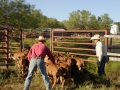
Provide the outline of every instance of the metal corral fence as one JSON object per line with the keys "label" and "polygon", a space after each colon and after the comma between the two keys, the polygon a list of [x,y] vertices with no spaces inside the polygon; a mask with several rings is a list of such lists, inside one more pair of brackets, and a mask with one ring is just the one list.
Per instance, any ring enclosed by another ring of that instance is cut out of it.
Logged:
{"label": "metal corral fence", "polygon": [[3,61],[8,69],[8,64],[9,58],[8,60],[9,56],[8,54],[9,52],[9,30],[10,32],[9,28],[2,26],[0,26],[0,60],[2,60],[2,63]]}
{"label": "metal corral fence", "polygon": [[77,55],[86,59],[87,62],[88,61],[96,61],[94,60],[87,60],[90,57],[95,57],[95,44],[89,39],[95,34],[100,34],[101,36],[101,41],[105,43],[108,48],[108,38],[105,38],[104,35],[108,35],[108,31],[106,30],[79,30],[75,31],[77,30],[63,31],[56,30],[54,31],[53,29],[52,34],[52,53],[67,53]]}
{"label": "metal corral fence", "polygon": [[[1,45],[0,48],[2,52],[0,52],[1,56],[3,56],[4,56],[4,59],[1,57],[0,61],[1,60],[6,60],[5,63],[7,66],[8,68],[9,53],[18,51],[22,51],[24,47],[25,42],[24,41],[25,39],[29,39],[29,40],[33,39],[38,38],[39,35],[41,35],[45,37],[46,38],[50,38],[50,48],[53,53],[65,53],[74,54],[87,59],[89,57],[95,57],[95,44],[89,39],[95,34],[100,34],[103,42],[105,43],[108,48],[108,38],[105,38],[104,35],[108,35],[108,31],[106,30],[67,30],[69,31],[63,30],[50,30],[46,31],[38,30],[20,30],[22,29],[15,31],[17,30],[12,30],[5,28],[1,28],[0,41]],[[1,39],[4,37],[6,39]],[[32,43],[32,41],[29,42]],[[89,59],[88,61],[90,61]],[[3,55],[4,54],[6,55]]]}
{"label": "metal corral fence", "polygon": [[22,51],[22,30],[18,30],[18,34],[16,36],[16,34],[11,27],[6,26],[2,26],[1,24],[0,29],[0,66],[4,66],[5,65],[8,69],[9,63],[10,65],[10,61],[11,57],[10,59],[10,53],[15,52],[16,48],[18,52],[19,51]]}
{"label": "metal corral fence", "polygon": [[[32,45],[34,43],[33,40],[34,42],[36,37],[37,39],[39,35],[42,35],[46,38],[50,38],[50,31],[34,30],[25,30],[19,29],[19,30],[11,28],[12,27],[8,27],[6,26],[0,25],[0,66],[6,66],[8,69],[8,66],[12,63],[10,62],[9,62],[11,58],[10,54],[16,52],[23,51],[25,45],[27,44],[30,45],[30,44]],[[25,40],[26,39],[30,40],[29,41],[29,43],[26,43]]]}
{"label": "metal corral fence", "polygon": [[109,42],[108,49],[108,53],[107,53],[109,57],[109,60],[112,61],[120,61],[120,35],[104,35],[105,38],[108,38],[108,44]]}

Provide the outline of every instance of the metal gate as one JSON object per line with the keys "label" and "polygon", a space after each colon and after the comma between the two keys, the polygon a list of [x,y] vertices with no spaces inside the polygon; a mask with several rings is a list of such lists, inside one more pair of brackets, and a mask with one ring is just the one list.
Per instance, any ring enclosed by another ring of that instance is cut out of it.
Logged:
{"label": "metal gate", "polygon": [[[6,66],[8,70],[8,66],[10,65],[10,61],[11,57],[10,59],[10,53],[14,52],[15,49],[18,48],[17,51],[22,51],[22,42],[23,44],[22,37],[22,30],[19,30],[19,35],[17,35],[18,38],[17,39],[19,40],[18,45],[16,44],[17,43],[12,41],[17,37],[14,37],[13,33],[14,35],[14,33],[12,29],[12,28],[4,26],[0,26],[0,66]],[[14,44],[17,46],[14,47],[13,43]]]}
{"label": "metal gate", "polygon": [[101,35],[101,39],[106,45],[107,47],[108,45],[108,39],[103,37],[105,36],[103,35],[107,35],[108,33],[108,31],[106,30],[73,30],[63,31],[57,30],[59,31],[55,30],[55,32],[53,29],[52,34],[52,41],[51,39],[52,43],[51,41],[52,45],[52,53],[66,53],[78,55],[82,57],[87,57],[91,56],[95,57],[95,44],[93,43],[92,42],[90,39],[94,34],[99,34]]}
{"label": "metal gate", "polygon": [[9,42],[8,44],[9,40],[9,28],[1,26],[0,27],[0,58],[1,62],[4,62],[4,66],[5,64],[8,69],[9,54]]}

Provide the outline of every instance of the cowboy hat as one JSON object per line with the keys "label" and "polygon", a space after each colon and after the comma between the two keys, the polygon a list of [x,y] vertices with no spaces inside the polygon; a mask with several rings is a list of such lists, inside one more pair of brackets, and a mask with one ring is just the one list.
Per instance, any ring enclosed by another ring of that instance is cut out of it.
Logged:
{"label": "cowboy hat", "polygon": [[99,40],[100,39],[100,35],[98,34],[94,35],[90,40],[95,40],[95,39]]}
{"label": "cowboy hat", "polygon": [[39,37],[34,40],[43,41],[45,42],[46,40],[43,36],[39,36]]}

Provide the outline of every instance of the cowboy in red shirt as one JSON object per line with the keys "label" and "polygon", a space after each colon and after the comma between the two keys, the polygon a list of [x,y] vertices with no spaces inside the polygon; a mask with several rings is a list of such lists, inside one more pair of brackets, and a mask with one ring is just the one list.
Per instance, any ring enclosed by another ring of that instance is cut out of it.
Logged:
{"label": "cowboy in red shirt", "polygon": [[45,64],[44,59],[45,55],[48,55],[52,62],[55,63],[55,61],[54,57],[51,52],[47,46],[45,46],[44,42],[46,42],[45,38],[43,36],[39,36],[37,40],[39,41],[39,42],[33,45],[30,49],[30,51],[29,51],[27,56],[30,63],[29,66],[29,71],[25,81],[24,88],[24,90],[29,90],[30,85],[32,78],[33,75],[36,68],[37,66],[42,75],[46,88],[46,90],[50,90],[51,88],[48,76],[47,76]]}

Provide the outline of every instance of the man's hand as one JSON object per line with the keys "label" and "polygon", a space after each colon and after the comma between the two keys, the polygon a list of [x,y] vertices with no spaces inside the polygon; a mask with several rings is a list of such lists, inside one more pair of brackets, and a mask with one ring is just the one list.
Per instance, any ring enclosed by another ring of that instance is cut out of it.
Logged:
{"label": "man's hand", "polygon": [[99,62],[98,60],[98,66],[102,65],[101,64],[100,60]]}

